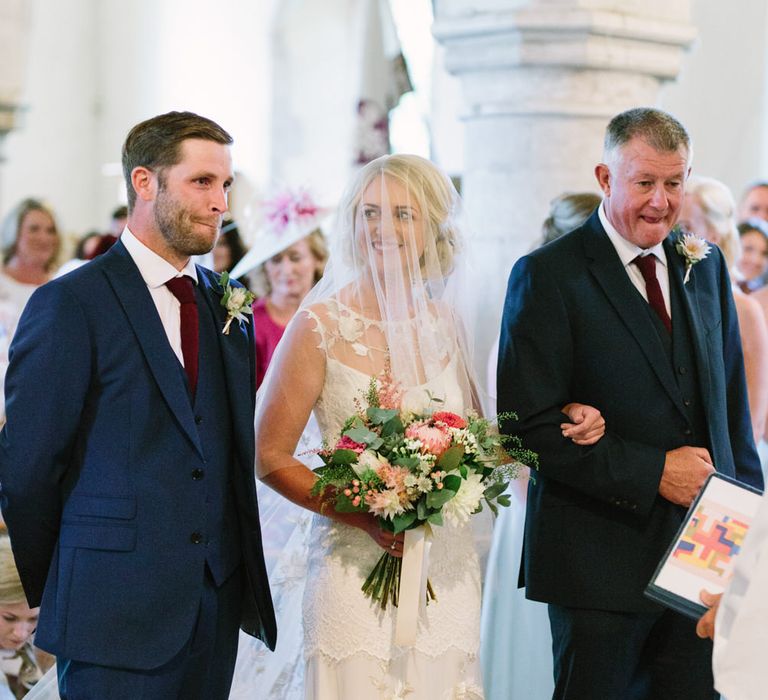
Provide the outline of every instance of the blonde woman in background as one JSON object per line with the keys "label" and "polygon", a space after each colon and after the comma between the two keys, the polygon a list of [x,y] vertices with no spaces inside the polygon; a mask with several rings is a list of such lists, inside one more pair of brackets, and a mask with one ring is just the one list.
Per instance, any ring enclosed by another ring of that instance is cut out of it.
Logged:
{"label": "blonde woman in background", "polygon": [[8,349],[21,314],[29,298],[36,289],[50,279],[60,246],[60,236],[53,211],[41,201],[29,198],[21,201],[5,218],[0,226],[0,240],[3,250],[3,263],[0,272],[0,426],[5,420],[3,384],[8,363]]}
{"label": "blonde woman in background", "polygon": [[[702,237],[721,248],[731,272],[736,269],[740,253],[739,235],[735,218],[735,202],[729,189],[722,183],[712,178],[693,176],[686,183],[686,193],[679,224],[685,230]],[[746,375],[748,394],[755,444],[758,445],[763,437],[768,416],[768,324],[762,308],[755,299],[747,295],[734,283],[733,288],[735,304],[739,323]]]}
{"label": "blonde woman in background", "polygon": [[47,658],[52,664],[52,658],[43,652],[36,651],[32,645],[32,640],[37,624],[39,608],[29,609],[11,550],[9,538],[0,534],[0,670],[0,700],[17,700],[26,696],[29,690],[42,676],[40,661]]}
{"label": "blonde woman in background", "polygon": [[578,193],[564,193],[553,199],[550,204],[550,211],[542,226],[542,244],[548,243],[583,224],[601,202],[601,196],[591,192],[582,192]]}

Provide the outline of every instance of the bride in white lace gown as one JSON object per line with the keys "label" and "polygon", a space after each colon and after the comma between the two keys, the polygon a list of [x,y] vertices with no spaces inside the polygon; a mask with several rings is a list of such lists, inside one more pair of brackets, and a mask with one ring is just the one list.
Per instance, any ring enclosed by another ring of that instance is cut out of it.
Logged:
{"label": "bride in white lace gown", "polygon": [[334,445],[344,423],[363,403],[372,378],[392,377],[402,393],[402,406],[418,411],[431,407],[463,414],[478,406],[457,310],[461,297],[452,296],[451,280],[461,280],[458,196],[447,177],[428,161],[414,156],[395,156],[380,158],[359,171],[340,206],[339,226],[326,274],[289,326],[269,370],[257,413],[257,470],[262,481],[294,502],[315,512],[309,533],[306,582],[303,605],[305,676],[305,697],[326,700],[353,699],[475,699],[483,697],[479,663],[480,569],[470,527],[435,527],[428,574],[437,598],[421,611],[414,646],[398,647],[394,642],[395,606],[382,609],[363,594],[361,587],[384,550],[400,557],[404,538],[381,528],[369,512],[337,513],[323,495],[310,495],[316,476],[292,455],[312,409],[327,444]]}

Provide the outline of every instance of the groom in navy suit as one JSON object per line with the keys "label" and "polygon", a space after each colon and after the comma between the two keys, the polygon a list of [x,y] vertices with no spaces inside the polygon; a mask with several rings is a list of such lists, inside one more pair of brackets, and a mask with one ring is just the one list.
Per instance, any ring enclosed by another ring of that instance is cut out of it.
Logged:
{"label": "groom in navy suit", "polygon": [[231,137],[213,121],[188,112],[172,112],[145,121],[130,130],[122,151],[129,205],[128,225],[114,248],[89,264],[40,288],[31,298],[14,337],[6,383],[7,422],[0,436],[2,507],[29,605],[41,607],[36,644],[57,655],[60,693],[65,700],[227,699],[234,665],[239,627],[274,648],[277,630],[263,559],[254,480],[254,346],[252,325],[235,321],[224,335],[227,311],[220,303],[224,291],[216,274],[191,263],[190,256],[209,252],[217,239],[233,176],[230,152]]}
{"label": "groom in navy suit", "polygon": [[[556,697],[577,700],[694,700],[714,698],[710,642],[696,638],[694,621],[645,599],[643,591],[705,479],[715,470],[762,488],[762,475],[751,432],[741,346],[728,271],[723,256],[715,246],[704,260],[688,259],[675,248],[679,236],[670,232],[679,217],[692,150],[685,128],[671,116],[656,109],[633,109],[616,116],[607,127],[603,162],[595,170],[605,199],[585,225],[518,261],[511,273],[502,323],[498,381],[499,411],[516,411],[520,420],[503,426],[523,438],[527,447],[539,453],[540,469],[529,487],[522,574],[529,598],[548,603],[553,640]],[[561,407],[572,400],[600,408],[606,422],[605,436],[592,447],[580,447],[561,435]]]}

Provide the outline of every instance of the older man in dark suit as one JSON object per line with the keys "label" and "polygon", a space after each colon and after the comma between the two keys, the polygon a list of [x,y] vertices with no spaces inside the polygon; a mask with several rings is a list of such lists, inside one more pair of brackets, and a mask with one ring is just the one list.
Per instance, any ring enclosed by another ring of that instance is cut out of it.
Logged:
{"label": "older man in dark suit", "polygon": [[122,154],[131,212],[119,242],[98,259],[40,288],[29,301],[12,345],[6,384],[7,423],[0,437],[2,505],[22,581],[31,606],[42,605],[36,644],[57,655],[61,698],[225,700],[229,693],[240,627],[274,647],[277,632],[263,558],[254,480],[254,343],[251,325],[235,320],[224,334],[225,323],[239,309],[222,307],[225,291],[217,275],[192,263],[191,256],[209,251],[217,238],[233,178],[229,136],[218,124],[194,114],[173,112],[144,121],[129,132]]}
{"label": "older man in dark suit", "polygon": [[[724,259],[715,247],[705,259],[680,253],[673,228],[680,212],[691,156],[690,140],[683,126],[671,116],[656,109],[634,109],[616,116],[607,127],[603,162],[595,170],[605,199],[585,225],[516,262],[510,278],[501,333],[498,382],[499,411],[516,411],[520,421],[505,425],[540,454],[540,470],[529,490],[522,574],[529,598],[548,602],[553,639],[556,697],[577,700],[693,700],[714,697],[711,668],[711,644],[696,637],[693,622],[644,598],[644,589],[706,477],[715,469],[762,488],[762,473],[751,435],[742,356],[729,278]],[[577,446],[562,436],[560,407],[573,400],[598,407],[606,420],[606,435],[593,447]]]}

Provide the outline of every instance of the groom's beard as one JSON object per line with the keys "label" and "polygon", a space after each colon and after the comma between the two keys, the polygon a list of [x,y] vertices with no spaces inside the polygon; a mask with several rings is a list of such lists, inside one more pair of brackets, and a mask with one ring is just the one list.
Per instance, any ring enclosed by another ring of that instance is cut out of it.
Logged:
{"label": "groom's beard", "polygon": [[200,255],[210,252],[220,232],[221,222],[221,216],[211,216],[207,219],[195,218],[187,208],[170,194],[161,181],[153,212],[156,226],[170,247],[184,256]]}

